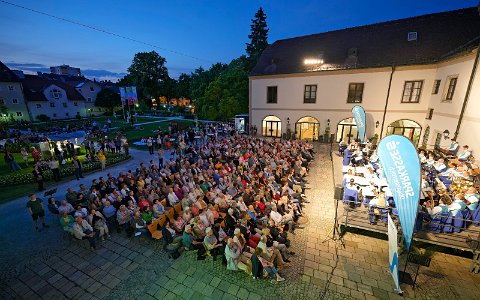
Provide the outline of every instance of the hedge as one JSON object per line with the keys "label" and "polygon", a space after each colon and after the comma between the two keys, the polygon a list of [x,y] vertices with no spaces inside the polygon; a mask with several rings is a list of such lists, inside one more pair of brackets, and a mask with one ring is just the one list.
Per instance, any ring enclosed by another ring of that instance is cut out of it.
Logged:
{"label": "hedge", "polygon": [[[26,184],[35,183],[33,174],[31,172],[27,173],[14,173],[6,175],[0,176],[0,187],[9,187],[7,186]],[[107,158],[106,165],[110,165],[118,163],[126,160],[130,158],[130,155],[120,154],[109,154]],[[65,165],[61,165],[60,170],[61,178],[67,177],[73,175],[74,175],[74,168],[72,163],[67,162]],[[82,172],[88,172],[93,171],[101,169],[101,165],[100,162],[91,162],[87,163],[82,163]],[[43,174],[45,182],[53,180],[53,173],[47,166],[46,170],[44,166]]]}

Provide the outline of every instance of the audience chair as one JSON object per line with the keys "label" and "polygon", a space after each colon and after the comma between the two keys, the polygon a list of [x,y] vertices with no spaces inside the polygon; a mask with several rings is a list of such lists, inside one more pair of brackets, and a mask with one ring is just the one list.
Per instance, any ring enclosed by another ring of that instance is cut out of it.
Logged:
{"label": "audience chair", "polygon": [[153,239],[158,239],[156,240],[162,239],[162,232],[160,231],[158,231],[158,220],[154,220],[149,226],[148,224],[148,229],[151,234]]}

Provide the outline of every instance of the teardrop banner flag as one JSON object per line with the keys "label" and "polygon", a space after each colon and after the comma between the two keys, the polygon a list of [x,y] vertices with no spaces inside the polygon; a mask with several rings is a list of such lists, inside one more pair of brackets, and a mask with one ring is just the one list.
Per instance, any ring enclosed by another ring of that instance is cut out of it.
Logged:
{"label": "teardrop banner flag", "polygon": [[398,248],[397,229],[394,222],[388,213],[388,232],[389,254],[389,268],[396,287],[395,290],[397,293],[401,293],[399,278],[399,271],[398,252]]}
{"label": "teardrop banner flag", "polygon": [[366,123],[366,119],[365,112],[364,108],[358,105],[355,105],[352,109],[352,113],[354,120],[355,120],[359,135],[360,141],[363,143],[365,141]]}
{"label": "teardrop banner flag", "polygon": [[377,152],[388,183],[393,196],[398,213],[407,250],[409,250],[413,233],[419,203],[421,175],[419,159],[416,149],[410,140],[403,136],[399,135],[389,135],[381,140],[378,147]]}

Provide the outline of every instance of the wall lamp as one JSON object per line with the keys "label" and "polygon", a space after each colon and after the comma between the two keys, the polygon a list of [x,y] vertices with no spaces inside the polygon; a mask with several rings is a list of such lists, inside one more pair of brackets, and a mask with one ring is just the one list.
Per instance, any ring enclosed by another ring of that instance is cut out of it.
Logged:
{"label": "wall lamp", "polygon": [[379,127],[380,123],[379,121],[376,121],[375,126],[377,129]]}
{"label": "wall lamp", "polygon": [[444,129],[443,135],[444,139],[448,139],[449,137],[449,135],[450,133],[448,129],[446,129],[445,131]]}

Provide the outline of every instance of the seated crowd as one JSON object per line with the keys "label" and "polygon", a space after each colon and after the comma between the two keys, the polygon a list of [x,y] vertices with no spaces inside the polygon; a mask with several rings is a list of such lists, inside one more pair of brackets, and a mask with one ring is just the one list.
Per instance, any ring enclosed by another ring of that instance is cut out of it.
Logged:
{"label": "seated crowd", "polygon": [[[421,166],[422,181],[416,229],[421,230],[426,222],[428,225],[428,229],[434,232],[459,232],[468,227],[471,223],[475,226],[480,226],[480,215],[479,196],[476,179],[478,167],[474,163],[470,149],[466,144],[460,152],[456,141],[452,140],[452,145],[448,148],[440,150],[438,154],[431,152],[426,155],[425,150],[419,150],[419,159]],[[371,224],[375,224],[379,217],[383,223],[387,223],[387,215],[390,211],[394,217],[398,215],[393,197],[385,177],[376,151],[371,151],[371,144],[360,145],[357,141],[340,149],[343,153],[344,190],[343,203],[354,208],[363,205],[368,209],[368,217]]]}
{"label": "seated crowd", "polygon": [[60,214],[60,222],[63,229],[71,233],[78,239],[87,239],[94,250],[98,239],[108,239],[113,231],[126,232],[127,236],[140,236],[144,235],[163,240],[164,249],[175,259],[183,250],[194,250],[199,261],[211,255],[214,260],[219,256],[228,269],[244,271],[256,278],[261,278],[264,270],[273,280],[284,281],[277,271],[286,267],[293,252],[288,250],[290,243],[289,234],[295,234],[296,228],[301,228],[297,223],[306,199],[303,193],[305,188],[309,162],[313,159],[313,147],[305,142],[297,141],[271,140],[225,134],[209,136],[205,143],[190,142],[187,136],[179,135],[180,143],[185,143],[185,149],[169,160],[161,158],[158,164],[152,160],[147,164],[143,163],[134,171],[123,172],[116,176],[112,174],[93,180],[91,186],[80,185],[79,190],[70,189],[60,203],[53,197],[48,200],[48,210]]}

